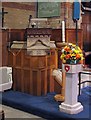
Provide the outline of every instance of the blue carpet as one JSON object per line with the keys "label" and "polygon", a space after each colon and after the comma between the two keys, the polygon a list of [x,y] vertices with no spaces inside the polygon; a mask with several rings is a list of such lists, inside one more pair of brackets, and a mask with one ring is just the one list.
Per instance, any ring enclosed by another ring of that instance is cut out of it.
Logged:
{"label": "blue carpet", "polygon": [[5,106],[6,105],[22,110],[32,114],[37,115],[46,119],[56,119],[61,118],[61,120],[63,119],[82,120],[80,119],[87,120],[91,120],[90,109],[91,111],[91,87],[87,87],[83,89],[82,88],[82,93],[78,98],[78,99],[82,104],[84,108],[85,109],[81,112],[77,114],[72,115],[64,113],[59,111],[59,105],[61,104],[60,102],[56,102],[54,99],[54,97],[55,93],[49,93],[45,96],[35,96],[23,93],[16,91],[12,91],[12,90],[4,92],[2,95],[2,102]]}

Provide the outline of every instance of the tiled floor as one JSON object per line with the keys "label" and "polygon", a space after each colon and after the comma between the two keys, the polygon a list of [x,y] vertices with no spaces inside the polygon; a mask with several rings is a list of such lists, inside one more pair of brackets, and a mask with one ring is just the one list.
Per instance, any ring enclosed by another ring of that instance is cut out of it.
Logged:
{"label": "tiled floor", "polygon": [[[39,118],[39,120],[45,120],[42,118],[37,116],[24,112],[17,109],[15,109],[11,107],[3,105],[2,106],[0,104],[0,107],[2,107],[2,110],[3,108],[5,114],[5,118],[14,118],[12,119],[17,120],[20,118],[28,118],[28,120],[29,120],[30,117],[30,119],[33,118],[33,120],[35,120]],[[15,119],[15,118],[16,118],[17,119]]]}

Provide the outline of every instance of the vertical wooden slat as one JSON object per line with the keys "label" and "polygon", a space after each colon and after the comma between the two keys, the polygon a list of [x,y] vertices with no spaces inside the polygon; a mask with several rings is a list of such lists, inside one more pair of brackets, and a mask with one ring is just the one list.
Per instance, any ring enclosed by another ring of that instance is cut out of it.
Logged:
{"label": "vertical wooden slat", "polygon": [[19,53],[21,53],[21,67],[23,67],[24,60],[23,55],[24,55],[24,51],[23,50]]}
{"label": "vertical wooden slat", "polygon": [[25,92],[24,89],[24,82],[25,84],[24,79],[24,70],[22,69],[20,69],[21,75],[21,79],[20,80],[21,86],[20,84],[21,88],[21,91],[24,92]]}
{"label": "vertical wooden slat", "polygon": [[47,93],[47,69],[45,67],[44,72],[44,95],[48,94]]}
{"label": "vertical wooden slat", "polygon": [[54,80],[52,75],[53,69],[50,69],[49,73],[50,71],[50,92],[54,92]]}
{"label": "vertical wooden slat", "polygon": [[30,70],[30,79],[29,77],[30,82],[29,87],[30,85],[30,91],[29,89],[31,95],[32,93],[33,95],[33,78],[32,74],[33,76],[33,72],[34,71]]}
{"label": "vertical wooden slat", "polygon": [[41,71],[41,95],[46,95],[47,93],[47,68],[43,69]]}
{"label": "vertical wooden slat", "polygon": [[[42,79],[41,83],[42,83],[43,80],[43,87],[44,87],[43,90],[43,94],[46,95],[47,93],[47,83],[48,85],[47,80],[47,70],[48,60],[47,62],[48,58],[49,57],[45,56],[45,68],[43,69],[43,73],[44,73],[43,75],[41,70],[41,81]],[[41,94],[42,92],[42,86],[41,88]],[[42,84],[41,84],[41,85],[42,85]]]}
{"label": "vertical wooden slat", "polygon": [[37,95],[40,96],[41,94],[41,71],[40,70],[36,71],[38,72],[37,77]]}

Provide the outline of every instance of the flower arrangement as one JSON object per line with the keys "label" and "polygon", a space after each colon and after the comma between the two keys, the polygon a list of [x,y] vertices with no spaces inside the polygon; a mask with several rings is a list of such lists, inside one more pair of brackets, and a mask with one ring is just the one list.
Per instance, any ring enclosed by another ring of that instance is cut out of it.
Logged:
{"label": "flower arrangement", "polygon": [[75,45],[75,44],[70,43],[62,49],[62,53],[60,57],[62,61],[62,63],[63,63],[66,64],[64,63],[69,64],[82,64],[83,62],[84,56],[83,58],[83,53],[79,46]]}

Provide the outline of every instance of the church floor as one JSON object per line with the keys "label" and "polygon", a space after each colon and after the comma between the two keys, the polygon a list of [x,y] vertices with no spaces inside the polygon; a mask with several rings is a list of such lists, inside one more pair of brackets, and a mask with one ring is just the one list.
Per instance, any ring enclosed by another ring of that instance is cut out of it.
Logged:
{"label": "church floor", "polygon": [[[6,120],[8,119],[9,120],[9,118],[11,118],[15,120],[22,119],[24,118],[25,119],[26,117],[26,120],[29,120],[29,118],[32,119],[33,117],[33,120],[37,120],[37,119],[41,120],[45,120],[43,118],[30,114],[19,110],[15,109],[14,108],[3,105],[2,104],[2,108],[4,111]],[[17,119],[15,119],[15,118],[16,118]]]}

